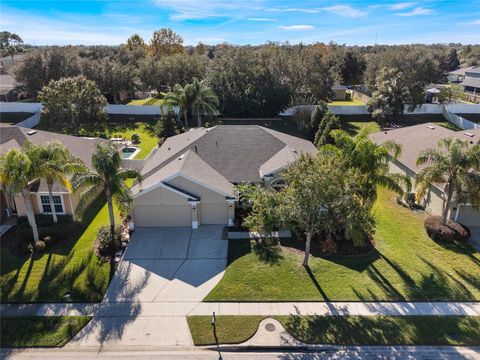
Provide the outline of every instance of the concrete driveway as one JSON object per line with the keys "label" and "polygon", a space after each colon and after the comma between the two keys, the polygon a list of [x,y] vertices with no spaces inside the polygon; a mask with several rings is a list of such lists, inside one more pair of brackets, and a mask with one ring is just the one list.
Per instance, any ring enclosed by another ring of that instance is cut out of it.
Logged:
{"label": "concrete driveway", "polygon": [[223,276],[227,261],[228,241],[222,239],[223,226],[205,225],[195,231],[187,227],[155,228],[137,228],[133,234],[124,258],[120,263],[99,309],[90,323],[72,339],[68,346],[104,347],[135,346],[152,348],[166,346],[189,346],[193,345],[185,316],[192,311],[215,286]]}

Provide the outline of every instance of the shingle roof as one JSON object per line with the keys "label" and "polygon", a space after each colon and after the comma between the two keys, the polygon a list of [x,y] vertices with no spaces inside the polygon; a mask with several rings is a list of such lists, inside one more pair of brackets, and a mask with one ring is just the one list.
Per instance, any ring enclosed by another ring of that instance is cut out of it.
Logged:
{"label": "shingle roof", "polygon": [[157,185],[161,182],[171,187],[168,181],[169,178],[178,174],[192,179],[198,183],[211,187],[229,197],[235,197],[233,184],[226,179],[191,150],[188,150],[183,153],[144,179],[141,184],[137,184],[131,189],[135,193],[139,193],[147,190]]}
{"label": "shingle roof", "polygon": [[[168,163],[182,152],[188,149],[192,150],[201,159],[225,178],[232,183],[251,182],[261,182],[260,168],[287,145],[299,153],[304,152],[316,153],[316,149],[311,142],[273,130],[259,126],[241,125],[220,125],[209,129],[200,128],[169,138],[148,162],[142,171],[142,175],[146,178]],[[285,158],[285,163],[277,162],[282,166],[286,165],[291,159]]]}
{"label": "shingle roof", "polygon": [[460,85],[465,86],[480,88],[480,78],[472,77],[466,77],[460,84]]}
{"label": "shingle roof", "polygon": [[[480,129],[455,131],[443,127],[432,123],[427,123],[371,134],[369,137],[376,143],[382,143],[389,140],[394,141],[402,146],[402,151],[398,160],[403,164],[416,173],[425,166],[417,166],[416,161],[421,151],[430,148],[437,148],[439,140],[446,138],[459,138],[474,143],[479,143],[480,139]],[[466,133],[474,135],[472,137],[465,135]]]}

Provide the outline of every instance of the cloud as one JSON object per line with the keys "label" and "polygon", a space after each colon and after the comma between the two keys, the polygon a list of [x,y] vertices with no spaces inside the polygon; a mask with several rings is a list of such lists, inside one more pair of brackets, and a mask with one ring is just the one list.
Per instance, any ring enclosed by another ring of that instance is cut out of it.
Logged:
{"label": "cloud", "polygon": [[251,17],[246,19],[250,21],[265,22],[277,22],[278,20],[270,18],[261,18]]}
{"label": "cloud", "polygon": [[221,0],[210,0],[206,1],[194,0],[154,0],[155,4],[160,7],[168,8],[176,12],[169,17],[173,20],[187,20],[229,16],[228,13],[237,12],[244,9],[243,7],[233,1]]}
{"label": "cloud", "polygon": [[402,16],[406,17],[424,15],[429,15],[433,13],[433,10],[428,8],[422,7],[416,7],[416,8],[409,12],[403,13],[399,13],[395,14],[398,16]]}
{"label": "cloud", "polygon": [[279,26],[280,29],[285,30],[310,30],[314,28],[314,26],[310,25],[306,25],[302,24],[300,25],[295,25],[283,26]]}
{"label": "cloud", "polygon": [[356,17],[360,17],[364,16],[368,14],[366,11],[361,11],[363,10],[356,9],[348,5],[333,5],[335,6],[331,6],[322,8],[322,10],[335,14],[339,16],[355,18]]}
{"label": "cloud", "polygon": [[403,10],[412,7],[417,4],[414,2],[401,2],[399,3],[393,4],[388,6],[389,9],[392,10]]}
{"label": "cloud", "polygon": [[469,26],[471,26],[480,25],[480,19],[476,19],[478,20],[471,20],[473,21],[459,23],[458,25]]}

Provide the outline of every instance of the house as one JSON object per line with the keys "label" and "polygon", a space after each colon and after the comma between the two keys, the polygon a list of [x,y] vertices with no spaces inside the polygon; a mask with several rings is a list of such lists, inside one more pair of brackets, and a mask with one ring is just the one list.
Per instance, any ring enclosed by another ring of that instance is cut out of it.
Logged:
{"label": "house", "polygon": [[470,66],[472,67],[463,68],[453,71],[448,74],[448,81],[453,83],[457,83],[462,86],[465,92],[474,95],[480,94],[480,66]]}
{"label": "house", "polygon": [[336,101],[342,101],[346,100],[347,96],[347,92],[348,88],[347,86],[339,85],[334,85],[332,88],[334,92],[334,95],[333,100]]}
{"label": "house", "polygon": [[[416,161],[421,151],[430,148],[437,148],[439,140],[446,138],[457,138],[468,141],[471,145],[480,143],[480,129],[455,131],[443,127],[432,123],[427,123],[371,134],[370,137],[375,143],[382,143],[386,141],[392,140],[401,145],[402,149],[400,157],[396,160],[390,162],[390,172],[405,174],[413,179],[416,174],[427,165],[417,166]],[[468,204],[460,204],[462,205],[452,207],[449,211],[449,218],[459,222],[467,226],[480,226],[480,212],[472,207]],[[446,198],[442,184],[437,184],[431,188],[421,203],[428,211],[435,215],[441,215],[443,211]]]}
{"label": "house", "polygon": [[[10,148],[20,148],[26,140],[35,145],[43,145],[53,141],[58,141],[64,144],[70,151],[75,156],[83,160],[87,167],[91,167],[91,161],[94,150],[96,144],[105,140],[94,138],[85,138],[32,129],[13,126],[0,126],[0,156],[4,155]],[[57,214],[74,214],[77,205],[79,200],[79,195],[71,192],[58,183],[54,183],[53,190],[54,202]],[[35,181],[30,184],[30,191],[33,208],[35,213],[40,214],[47,214],[51,213],[51,209],[48,196],[48,189],[45,181]],[[18,194],[13,197],[13,213],[19,216],[26,216],[26,212],[22,196]],[[7,201],[5,191],[0,191],[1,216],[4,217],[6,213],[6,207]]]}
{"label": "house", "polygon": [[190,226],[194,228],[204,224],[218,224],[233,225],[237,196],[234,185],[243,183],[258,184],[263,186],[280,187],[286,185],[281,175],[286,166],[297,159],[301,153],[316,153],[316,149],[311,142],[260,126],[238,125],[220,125],[210,128],[199,128],[168,138],[159,149],[147,162],[141,172],[144,180],[132,188],[135,201],[133,212],[133,219],[136,226],[152,227],[157,226]]}

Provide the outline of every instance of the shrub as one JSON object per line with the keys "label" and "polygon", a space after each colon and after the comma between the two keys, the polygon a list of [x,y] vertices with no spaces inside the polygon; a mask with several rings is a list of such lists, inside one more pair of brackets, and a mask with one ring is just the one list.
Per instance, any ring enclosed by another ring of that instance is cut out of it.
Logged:
{"label": "shrub", "polygon": [[118,225],[115,227],[113,241],[114,241],[113,245],[112,242],[111,229],[109,225],[104,226],[100,227],[97,233],[97,237],[96,242],[98,249],[99,255],[108,255],[109,253],[118,249],[121,247],[122,237],[122,228]]}
{"label": "shrub", "polygon": [[35,251],[41,252],[45,250],[46,246],[46,243],[44,241],[40,240],[35,243]]}
{"label": "shrub", "polygon": [[141,143],[140,142],[140,135],[137,133],[133,133],[131,136],[131,141],[135,144]]}
{"label": "shrub", "polygon": [[469,230],[462,225],[451,220],[448,220],[446,225],[443,224],[443,220],[441,216],[430,216],[425,219],[424,223],[425,229],[430,238],[435,241],[442,242],[463,242],[467,241],[470,236]]}

